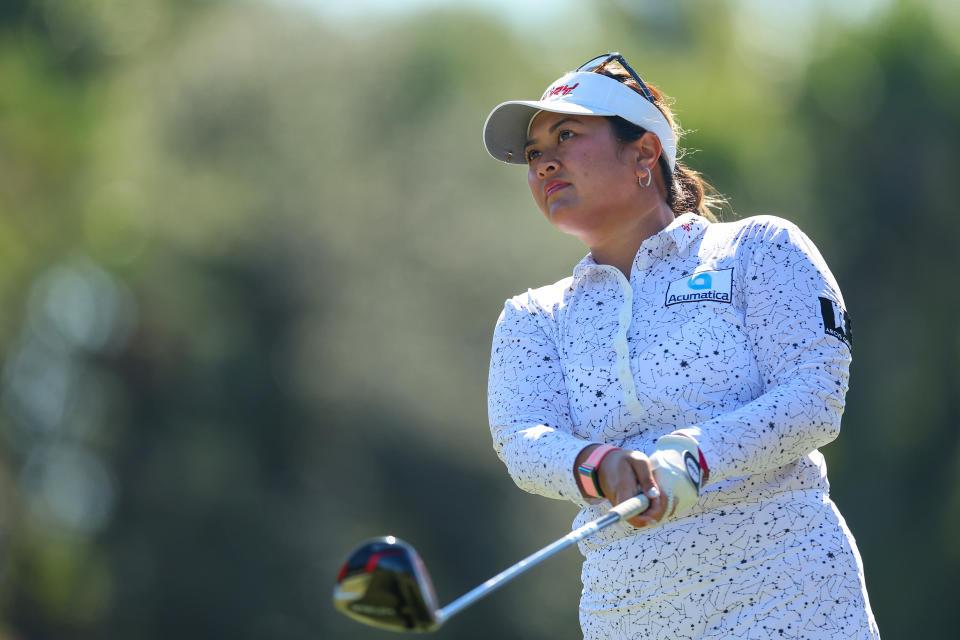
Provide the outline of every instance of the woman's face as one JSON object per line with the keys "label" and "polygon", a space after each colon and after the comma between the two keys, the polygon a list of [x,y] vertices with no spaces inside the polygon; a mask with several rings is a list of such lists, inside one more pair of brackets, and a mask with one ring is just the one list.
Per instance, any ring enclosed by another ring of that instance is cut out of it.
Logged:
{"label": "woman's face", "polygon": [[549,221],[558,229],[576,236],[590,247],[598,245],[620,233],[637,217],[637,211],[643,207],[644,193],[636,181],[646,165],[638,145],[622,145],[615,137],[611,125],[605,118],[541,112],[534,118],[525,150],[528,167],[528,182],[534,199]]}

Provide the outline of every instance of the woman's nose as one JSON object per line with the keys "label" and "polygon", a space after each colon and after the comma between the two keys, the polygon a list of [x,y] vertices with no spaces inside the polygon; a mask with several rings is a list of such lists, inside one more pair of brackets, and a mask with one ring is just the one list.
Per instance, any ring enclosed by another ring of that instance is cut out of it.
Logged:
{"label": "woman's nose", "polygon": [[556,171],[558,167],[558,163],[555,158],[551,158],[541,157],[541,158],[537,166],[537,173],[540,178],[544,177]]}

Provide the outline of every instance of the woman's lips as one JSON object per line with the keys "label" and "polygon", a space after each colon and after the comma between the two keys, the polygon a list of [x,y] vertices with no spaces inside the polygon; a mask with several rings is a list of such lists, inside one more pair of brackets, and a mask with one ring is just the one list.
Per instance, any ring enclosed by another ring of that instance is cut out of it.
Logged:
{"label": "woman's lips", "polygon": [[569,183],[557,180],[552,180],[545,185],[544,190],[545,197],[549,197],[553,193],[569,185]]}

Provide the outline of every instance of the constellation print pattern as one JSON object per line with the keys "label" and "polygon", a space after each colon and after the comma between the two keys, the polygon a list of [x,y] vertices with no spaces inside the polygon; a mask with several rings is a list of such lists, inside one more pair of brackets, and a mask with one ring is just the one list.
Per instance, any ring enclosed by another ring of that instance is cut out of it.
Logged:
{"label": "constellation print pattern", "polygon": [[580,505],[574,528],[602,514],[609,504],[581,497],[573,471],[576,455],[591,443],[606,443],[651,453],[659,436],[678,432],[695,438],[712,471],[697,505],[683,516],[654,529],[636,532],[628,523],[612,527],[579,544],[584,557],[580,619],[585,639],[644,638],[880,638],[868,601],[860,557],[846,524],[830,500],[825,461],[817,449],[837,437],[848,384],[852,331],[839,288],[813,243],[793,223],[768,215],[727,223],[712,223],[687,213],[641,244],[628,279],[619,270],[584,257],[569,278],[509,299],[495,327],[487,399],[494,448],[518,486],[527,491]]}

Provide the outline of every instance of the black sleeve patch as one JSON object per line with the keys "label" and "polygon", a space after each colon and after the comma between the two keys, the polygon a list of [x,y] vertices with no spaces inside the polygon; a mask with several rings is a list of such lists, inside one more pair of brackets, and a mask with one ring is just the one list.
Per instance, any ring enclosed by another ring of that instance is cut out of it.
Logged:
{"label": "black sleeve patch", "polygon": [[833,301],[824,297],[819,297],[823,322],[826,334],[836,337],[852,348],[852,322],[846,311]]}

